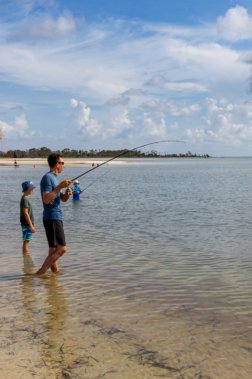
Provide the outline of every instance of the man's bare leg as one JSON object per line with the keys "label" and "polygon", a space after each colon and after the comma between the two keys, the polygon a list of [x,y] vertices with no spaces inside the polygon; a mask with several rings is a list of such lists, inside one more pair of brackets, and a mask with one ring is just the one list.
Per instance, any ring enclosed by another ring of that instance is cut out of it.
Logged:
{"label": "man's bare leg", "polygon": [[36,273],[38,275],[43,275],[49,268],[53,267],[54,268],[58,266],[55,266],[55,264],[60,257],[67,251],[67,247],[66,246],[58,245],[57,248],[53,248],[56,249],[50,253],[49,254],[45,260],[42,266]]}
{"label": "man's bare leg", "polygon": [[[51,271],[55,273],[57,273],[59,270],[58,261],[56,261],[51,267]],[[55,250],[56,252],[56,247],[49,247],[49,256],[54,254]]]}

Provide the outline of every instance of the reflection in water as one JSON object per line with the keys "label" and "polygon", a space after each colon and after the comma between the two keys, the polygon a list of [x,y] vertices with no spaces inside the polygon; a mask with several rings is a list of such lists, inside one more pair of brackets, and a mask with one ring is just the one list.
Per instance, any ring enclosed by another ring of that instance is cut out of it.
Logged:
{"label": "reflection in water", "polygon": [[44,278],[38,278],[31,275],[27,275],[22,278],[22,284],[21,288],[22,292],[23,310],[24,310],[23,317],[24,329],[29,332],[30,343],[38,350],[40,357],[40,361],[37,365],[38,368],[43,368],[47,370],[57,370],[64,362],[63,348],[65,339],[66,321],[68,314],[67,305],[62,286],[59,283],[59,279],[55,274]]}
{"label": "reflection in water", "polygon": [[49,279],[50,280],[45,282],[45,287],[47,291],[47,296],[45,310],[44,321],[46,332],[45,344],[47,345],[46,351],[45,353],[46,361],[50,360],[53,367],[56,363],[61,366],[63,358],[63,348],[64,342],[66,338],[65,334],[66,326],[66,319],[68,314],[66,301],[63,292],[63,288],[59,285],[58,281],[58,277],[56,275],[52,275]]}
{"label": "reflection in water", "polygon": [[28,275],[33,274],[34,272],[34,265],[33,260],[30,254],[26,254],[24,255],[23,256],[23,272]]}

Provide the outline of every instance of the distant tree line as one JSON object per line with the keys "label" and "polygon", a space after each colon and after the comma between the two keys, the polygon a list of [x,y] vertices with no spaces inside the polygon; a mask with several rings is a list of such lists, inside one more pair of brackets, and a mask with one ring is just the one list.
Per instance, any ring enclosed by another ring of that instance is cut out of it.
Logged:
{"label": "distant tree line", "polygon": [[177,154],[168,154],[166,153],[160,154],[153,150],[149,152],[133,151],[127,151],[127,149],[119,150],[96,150],[92,149],[88,151],[82,150],[78,150],[65,148],[62,150],[53,151],[46,147],[39,148],[33,148],[26,150],[9,150],[5,152],[0,151],[0,158],[12,158],[16,159],[21,158],[47,158],[49,154],[54,153],[61,153],[64,157],[69,158],[109,158],[120,154],[124,152],[123,156],[127,158],[208,158],[211,157],[207,154],[201,155],[189,152]]}

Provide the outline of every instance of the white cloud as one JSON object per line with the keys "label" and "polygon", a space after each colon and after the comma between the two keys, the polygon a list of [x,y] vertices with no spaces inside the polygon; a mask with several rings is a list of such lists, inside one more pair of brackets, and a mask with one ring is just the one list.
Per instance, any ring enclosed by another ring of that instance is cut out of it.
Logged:
{"label": "white cloud", "polygon": [[[16,88],[32,94],[32,101],[25,100],[25,112],[34,106],[38,92],[44,91],[38,100],[42,103],[53,97],[53,106],[63,111],[61,115],[55,113],[56,125],[60,124],[58,117],[64,117],[63,105],[66,98],[74,97],[69,101],[72,111],[70,124],[85,138],[94,141],[94,147],[105,140],[112,144],[116,139],[127,138],[135,141],[153,137],[170,137],[171,133],[183,134],[187,127],[187,135],[198,140],[208,139],[224,141],[244,140],[250,138],[251,118],[251,104],[241,103],[241,99],[246,99],[251,65],[249,44],[231,44],[234,42],[250,38],[252,34],[252,17],[246,9],[240,6],[230,9],[210,25],[203,24],[199,27],[192,26],[185,28],[181,26],[157,23],[151,25],[142,21],[118,20],[111,18],[95,24],[82,23],[69,12],[63,13],[58,9],[50,14],[44,9],[42,0],[37,1],[26,0],[26,15],[17,22],[4,20],[0,25],[0,48],[2,52],[0,63],[0,79]],[[9,123],[10,114],[2,122],[9,131],[25,130],[25,119]],[[8,103],[19,103],[19,91],[11,91],[17,97]],[[204,105],[203,99],[206,95],[210,97]],[[39,11],[31,12],[38,4]],[[76,99],[85,98],[85,102]],[[25,38],[28,34],[33,38]],[[226,45],[224,39],[230,41]],[[26,29],[27,35],[22,32]]]}
{"label": "white cloud", "polygon": [[142,89],[135,88],[131,88],[126,91],[122,93],[119,97],[110,99],[106,102],[106,105],[111,106],[122,106],[126,107],[131,108],[139,107],[146,99],[149,95],[147,91]]}
{"label": "white cloud", "polygon": [[202,122],[202,127],[190,128],[185,132],[190,140],[199,142],[216,141],[226,145],[230,144],[236,146],[252,141],[252,101],[241,103],[231,103],[226,99],[221,99],[219,100],[212,98],[206,100],[206,107],[207,113]]}
{"label": "white cloud", "polygon": [[86,137],[93,137],[99,134],[101,129],[101,125],[94,119],[91,116],[91,108],[87,106],[85,102],[76,100],[77,99],[70,99],[70,104],[73,110],[71,121],[72,126],[77,128],[78,132]]}
{"label": "white cloud", "polygon": [[143,109],[148,109],[152,111],[153,112],[161,112],[164,114],[174,117],[191,117],[198,113],[200,113],[199,112],[201,108],[199,104],[195,103],[191,104],[187,104],[181,101],[173,102],[154,99],[151,99],[147,101],[142,105]]}
{"label": "white cloud", "polygon": [[118,139],[122,138],[130,134],[134,129],[134,124],[132,123],[130,115],[127,109],[122,109],[124,110],[115,111],[110,114],[110,117],[108,121],[109,125],[104,136],[103,137],[108,139],[112,137],[114,137]]}
{"label": "white cloud", "polygon": [[127,106],[130,102],[130,97],[125,95],[126,94],[122,94],[122,95],[116,98],[109,99],[106,103],[106,105],[111,106]]}
{"label": "white cloud", "polygon": [[159,119],[155,119],[149,114],[144,112],[144,116],[142,130],[142,134],[145,134],[151,137],[158,137],[165,138],[167,135],[166,123],[164,118],[163,118],[161,114]]}
{"label": "white cloud", "polygon": [[206,86],[195,82],[185,80],[183,81],[173,81],[169,80],[163,75],[156,75],[150,79],[146,84],[146,86],[148,86],[167,90],[173,92],[182,92],[189,91],[192,93],[202,92],[206,92],[207,90]]}
{"label": "white cloud", "polygon": [[[126,110],[114,112],[110,115],[110,117],[108,121],[110,126],[107,132],[107,138],[114,137],[112,138],[128,140],[135,143],[142,141],[150,140],[157,137],[160,138],[170,138],[173,131],[177,131],[177,127],[173,124],[169,125],[167,124],[165,115],[161,112],[150,112],[146,110],[140,109],[136,109]],[[104,134],[104,139],[106,136]]]}
{"label": "white cloud", "polygon": [[14,119],[13,123],[8,123],[4,121],[0,120],[0,128],[6,137],[10,137],[15,139],[22,138],[30,138],[32,137],[34,133],[30,130],[28,124],[25,114],[21,114]]}
{"label": "white cloud", "polygon": [[79,103],[78,100],[77,100],[73,98],[71,99],[70,100],[70,104],[72,108],[77,108]]}
{"label": "white cloud", "polygon": [[180,107],[178,104],[169,104],[168,108],[168,112],[169,112],[171,116],[178,117],[191,117],[200,112],[200,106],[197,104],[193,104],[185,106],[185,105],[182,104]]}
{"label": "white cloud", "polygon": [[252,16],[248,13],[247,9],[241,6],[237,5],[237,6],[228,10],[224,16],[218,17],[217,22],[217,30],[221,37],[231,41],[236,41],[248,39],[252,39]]}
{"label": "white cloud", "polygon": [[77,26],[77,22],[71,14],[70,12],[66,12],[63,14],[58,16],[58,18],[54,19],[50,16],[46,16],[41,19],[36,18],[26,26],[26,32],[29,37],[34,38],[47,38],[64,37],[74,32]]}
{"label": "white cloud", "polygon": [[[134,35],[135,24],[123,22],[119,24],[111,19],[101,25],[87,25],[72,36],[71,40],[63,39],[57,42],[49,40],[34,44],[24,40],[17,42],[3,38],[0,42],[0,48],[3,53],[0,62],[0,74],[4,75],[4,79],[16,84],[29,86],[36,89],[48,89],[58,91],[70,91],[80,96],[89,95],[89,102],[104,102],[111,98],[117,99],[121,94],[134,89],[143,90],[146,83],[166,91],[186,93],[199,93],[226,87],[222,82],[230,82],[230,77],[237,89],[237,84],[244,83],[249,75],[249,64],[240,60],[240,52],[205,39],[190,42],[186,39],[172,38],[158,31],[151,35]],[[62,16],[68,25],[72,25],[72,29],[57,28],[58,21],[50,26],[38,28],[38,33],[51,35],[74,29],[74,22]],[[145,26],[139,22],[140,30]],[[129,33],[125,33],[124,29],[129,29]],[[127,96],[120,100],[127,101]],[[135,38],[131,37],[130,30]]]}

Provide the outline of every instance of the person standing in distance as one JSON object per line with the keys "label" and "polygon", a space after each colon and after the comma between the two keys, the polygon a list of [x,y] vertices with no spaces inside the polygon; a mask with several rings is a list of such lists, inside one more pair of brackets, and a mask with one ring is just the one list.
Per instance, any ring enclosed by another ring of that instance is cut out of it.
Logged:
{"label": "person standing in distance", "polygon": [[78,180],[74,180],[73,185],[72,192],[73,196],[73,200],[80,200],[80,194],[82,193],[81,189],[79,185],[79,181]]}
{"label": "person standing in distance", "polygon": [[[64,165],[63,156],[57,153],[53,153],[48,156],[48,163],[51,170],[43,176],[40,185],[41,195],[44,209],[43,214],[43,222],[49,246],[49,251],[48,255],[40,269],[35,273],[38,275],[43,275],[50,267],[53,272],[57,273],[59,269],[58,264],[58,260],[67,250],[64,231],[63,227],[62,212],[60,204],[60,201],[66,202],[72,194],[72,191],[67,187],[73,182],[70,180],[64,180],[58,184],[58,175],[62,172]],[[61,190],[67,188],[64,194]]]}

